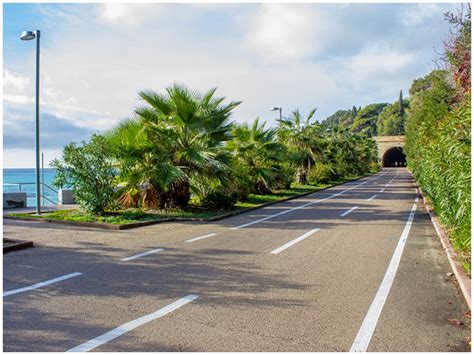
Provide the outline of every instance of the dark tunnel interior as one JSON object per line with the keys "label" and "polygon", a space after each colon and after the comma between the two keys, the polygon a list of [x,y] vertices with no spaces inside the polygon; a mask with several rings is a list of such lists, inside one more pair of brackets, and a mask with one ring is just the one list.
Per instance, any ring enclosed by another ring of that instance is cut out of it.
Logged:
{"label": "dark tunnel interior", "polygon": [[384,153],[382,161],[382,165],[383,167],[387,167],[406,166],[406,158],[402,147],[394,147],[389,149]]}

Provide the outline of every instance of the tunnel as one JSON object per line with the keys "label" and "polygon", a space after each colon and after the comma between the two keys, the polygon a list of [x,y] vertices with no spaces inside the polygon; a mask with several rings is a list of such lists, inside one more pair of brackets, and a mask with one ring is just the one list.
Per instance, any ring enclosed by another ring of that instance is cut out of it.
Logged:
{"label": "tunnel", "polygon": [[403,148],[399,146],[395,147],[393,147],[388,149],[384,154],[382,160],[382,167],[387,167],[406,166],[406,157],[404,153]]}

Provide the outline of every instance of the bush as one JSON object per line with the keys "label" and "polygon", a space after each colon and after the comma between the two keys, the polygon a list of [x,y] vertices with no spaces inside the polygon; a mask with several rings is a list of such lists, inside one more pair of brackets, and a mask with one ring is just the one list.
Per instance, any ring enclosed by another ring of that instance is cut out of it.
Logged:
{"label": "bush", "polygon": [[331,168],[328,164],[320,163],[322,162],[317,162],[310,170],[307,176],[308,182],[311,184],[318,184],[323,183],[321,184],[329,183],[332,179],[332,173]]}
{"label": "bush", "polygon": [[62,159],[53,159],[50,165],[57,170],[56,176],[54,184],[59,187],[68,186],[72,188],[76,200],[86,211],[96,215],[100,215],[107,211],[116,209],[118,205],[114,191],[116,172],[110,160],[110,152],[109,147],[104,137],[99,135],[93,134],[89,143],[83,142],[83,146],[77,146],[74,142],[65,146]]}
{"label": "bush", "polygon": [[212,191],[204,197],[201,201],[201,205],[204,207],[214,209],[232,209],[234,205],[237,201],[237,196],[232,196],[223,192],[219,191]]}

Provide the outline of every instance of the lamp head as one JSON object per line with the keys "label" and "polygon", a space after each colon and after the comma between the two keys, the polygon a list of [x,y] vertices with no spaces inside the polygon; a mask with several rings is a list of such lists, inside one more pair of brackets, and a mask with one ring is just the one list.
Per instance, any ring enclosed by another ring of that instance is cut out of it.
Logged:
{"label": "lamp head", "polygon": [[20,37],[21,40],[31,40],[35,38],[36,36],[35,32],[33,31],[23,31]]}
{"label": "lamp head", "polygon": [[277,107],[273,107],[272,109],[271,107],[271,111],[277,111],[281,109],[282,108]]}

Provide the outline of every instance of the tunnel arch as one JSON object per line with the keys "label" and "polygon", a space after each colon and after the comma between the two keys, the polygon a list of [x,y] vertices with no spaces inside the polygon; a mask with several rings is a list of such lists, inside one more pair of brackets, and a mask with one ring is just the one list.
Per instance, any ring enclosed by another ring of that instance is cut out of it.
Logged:
{"label": "tunnel arch", "polygon": [[386,150],[382,158],[382,167],[387,167],[406,166],[406,156],[405,154],[402,146],[395,146]]}

